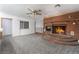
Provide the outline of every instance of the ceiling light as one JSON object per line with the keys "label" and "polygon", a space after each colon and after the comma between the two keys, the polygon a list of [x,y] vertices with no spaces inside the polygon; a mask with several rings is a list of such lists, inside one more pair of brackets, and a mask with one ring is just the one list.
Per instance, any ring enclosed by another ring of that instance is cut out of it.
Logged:
{"label": "ceiling light", "polygon": [[61,5],[60,4],[56,4],[55,7],[61,7]]}
{"label": "ceiling light", "polygon": [[68,16],[69,20],[71,17],[72,16]]}
{"label": "ceiling light", "polygon": [[75,25],[77,23],[73,22],[72,24]]}

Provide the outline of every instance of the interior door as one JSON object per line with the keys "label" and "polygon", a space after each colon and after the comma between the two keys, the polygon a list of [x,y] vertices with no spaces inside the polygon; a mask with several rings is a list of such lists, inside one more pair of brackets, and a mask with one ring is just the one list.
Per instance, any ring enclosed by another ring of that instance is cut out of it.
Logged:
{"label": "interior door", "polygon": [[11,35],[12,33],[12,20],[7,18],[3,18],[5,19],[2,19],[2,25],[3,31],[3,35]]}

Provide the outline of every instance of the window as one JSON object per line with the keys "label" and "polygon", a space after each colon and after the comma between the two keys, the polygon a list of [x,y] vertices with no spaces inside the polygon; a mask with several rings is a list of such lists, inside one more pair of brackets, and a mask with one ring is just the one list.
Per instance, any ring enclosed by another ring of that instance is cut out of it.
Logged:
{"label": "window", "polygon": [[27,21],[20,21],[20,29],[28,29],[29,27],[29,22]]}

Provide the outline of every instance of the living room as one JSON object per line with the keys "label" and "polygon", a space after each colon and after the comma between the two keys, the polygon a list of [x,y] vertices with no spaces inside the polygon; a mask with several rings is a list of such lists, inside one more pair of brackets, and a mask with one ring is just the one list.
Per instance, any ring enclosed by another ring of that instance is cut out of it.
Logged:
{"label": "living room", "polygon": [[[1,52],[0,53],[7,54],[20,54],[24,53],[26,54],[30,54],[34,53],[35,54],[40,54],[38,53],[42,54],[61,53],[70,53],[74,54],[75,53],[79,53],[78,50],[79,46],[78,48],[79,42],[79,29],[78,31],[79,27],[79,4],[0,4],[0,34],[1,50],[0,50]],[[67,52],[68,51],[70,52]]]}

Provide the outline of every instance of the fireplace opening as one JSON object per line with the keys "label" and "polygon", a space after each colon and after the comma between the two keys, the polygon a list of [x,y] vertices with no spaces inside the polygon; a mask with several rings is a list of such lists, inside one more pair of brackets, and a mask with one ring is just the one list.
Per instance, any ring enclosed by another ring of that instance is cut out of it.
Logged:
{"label": "fireplace opening", "polygon": [[66,26],[64,25],[52,25],[52,33],[61,34],[66,34]]}

